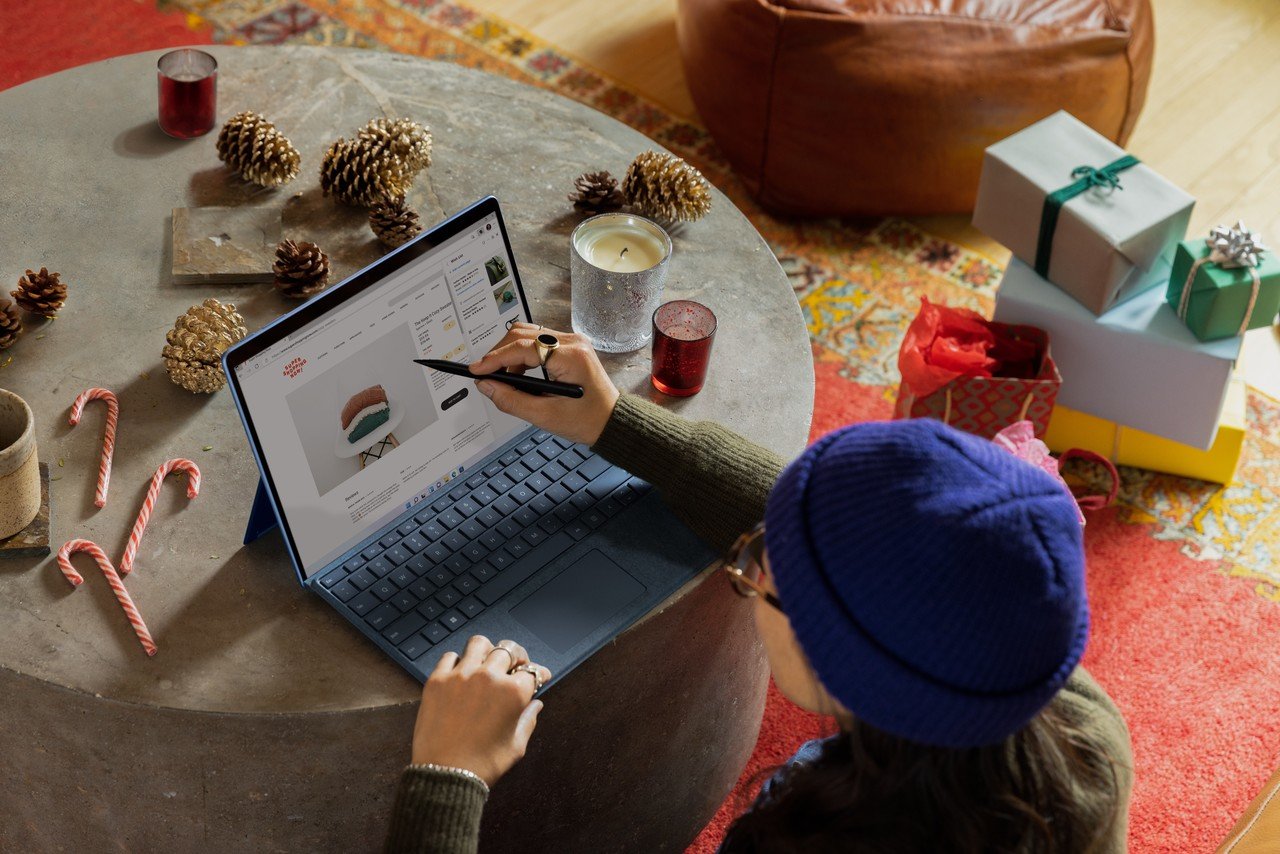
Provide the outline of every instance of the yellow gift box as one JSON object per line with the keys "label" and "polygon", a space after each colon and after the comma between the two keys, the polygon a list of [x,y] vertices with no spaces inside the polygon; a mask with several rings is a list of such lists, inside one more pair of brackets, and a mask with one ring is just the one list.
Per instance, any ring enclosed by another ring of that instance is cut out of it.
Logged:
{"label": "yellow gift box", "polygon": [[1059,405],[1055,406],[1043,440],[1053,452],[1059,453],[1071,448],[1082,448],[1096,452],[1117,464],[1226,484],[1232,481],[1242,454],[1246,425],[1246,385],[1238,374],[1230,382],[1213,445],[1207,450],[1179,443]]}

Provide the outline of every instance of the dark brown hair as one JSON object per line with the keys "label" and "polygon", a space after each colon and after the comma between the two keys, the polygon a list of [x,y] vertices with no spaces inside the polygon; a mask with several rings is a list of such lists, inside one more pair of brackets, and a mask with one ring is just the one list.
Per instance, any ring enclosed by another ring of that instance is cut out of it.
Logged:
{"label": "dark brown hair", "polygon": [[996,746],[953,750],[916,744],[856,720],[826,744],[820,761],[786,767],[751,809],[736,820],[725,837],[721,851],[778,854],[836,852],[1061,852],[1088,852],[1105,847],[1118,814],[1121,789],[1114,761],[1067,705],[1055,700],[1026,727]]}

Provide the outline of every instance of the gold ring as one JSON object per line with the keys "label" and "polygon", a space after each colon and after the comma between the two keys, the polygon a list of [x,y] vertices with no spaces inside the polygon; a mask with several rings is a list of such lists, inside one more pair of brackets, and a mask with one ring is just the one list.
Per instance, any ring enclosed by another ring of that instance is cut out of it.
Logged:
{"label": "gold ring", "polygon": [[535,693],[541,690],[545,683],[537,667],[530,663],[524,663],[514,667],[509,671],[509,675],[513,675],[517,673],[527,673],[533,676],[535,681]]}
{"label": "gold ring", "polygon": [[541,365],[545,366],[551,356],[559,346],[559,341],[557,337],[548,333],[542,333],[537,336],[534,341],[537,354]]}

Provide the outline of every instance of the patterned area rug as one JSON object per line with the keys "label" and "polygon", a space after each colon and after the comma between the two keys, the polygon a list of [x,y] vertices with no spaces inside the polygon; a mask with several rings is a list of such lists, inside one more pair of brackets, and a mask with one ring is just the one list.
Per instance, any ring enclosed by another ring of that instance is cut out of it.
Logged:
{"label": "patterned area rug", "polygon": [[[1123,709],[1132,730],[1137,778],[1131,812],[1131,848],[1138,852],[1212,850],[1280,759],[1280,656],[1271,652],[1280,640],[1280,403],[1250,392],[1247,454],[1237,482],[1227,487],[1124,468],[1120,505],[1091,517],[1087,537],[1094,630],[1086,663]],[[0,62],[0,88],[91,59],[184,41],[213,41],[237,44],[324,44],[394,50],[467,65],[554,90],[617,117],[698,165],[746,213],[772,246],[791,278],[811,335],[817,382],[813,436],[853,421],[888,417],[897,381],[896,347],[922,296],[988,313],[1001,268],[989,259],[896,219],[865,223],[780,221],[760,211],[745,194],[704,129],[674,116],[526,32],[457,3],[434,0],[170,0],[157,9],[139,0],[94,0],[86,3],[18,1],[0,8],[0,31],[28,36]],[[751,797],[751,780],[827,726],[772,693],[757,750],[737,791],[690,850],[712,852],[728,821]],[[106,26],[70,35],[52,21],[62,5],[77,19],[119,21],[117,33]]]}

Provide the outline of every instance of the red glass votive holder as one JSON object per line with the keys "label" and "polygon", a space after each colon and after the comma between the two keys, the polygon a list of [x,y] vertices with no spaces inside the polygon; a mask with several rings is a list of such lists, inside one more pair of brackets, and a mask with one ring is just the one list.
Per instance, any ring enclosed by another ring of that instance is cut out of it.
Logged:
{"label": "red glass votive holder", "polygon": [[158,60],[158,122],[161,129],[170,136],[181,139],[195,138],[208,132],[214,127],[216,116],[216,91],[217,63],[215,58],[206,52],[193,49],[178,49],[165,54]]}
{"label": "red glass votive holder", "polygon": [[681,397],[695,395],[704,385],[717,323],[714,313],[707,307],[696,302],[685,300],[677,300],[660,305],[653,315],[652,372],[651,380],[654,387],[664,394]]}

